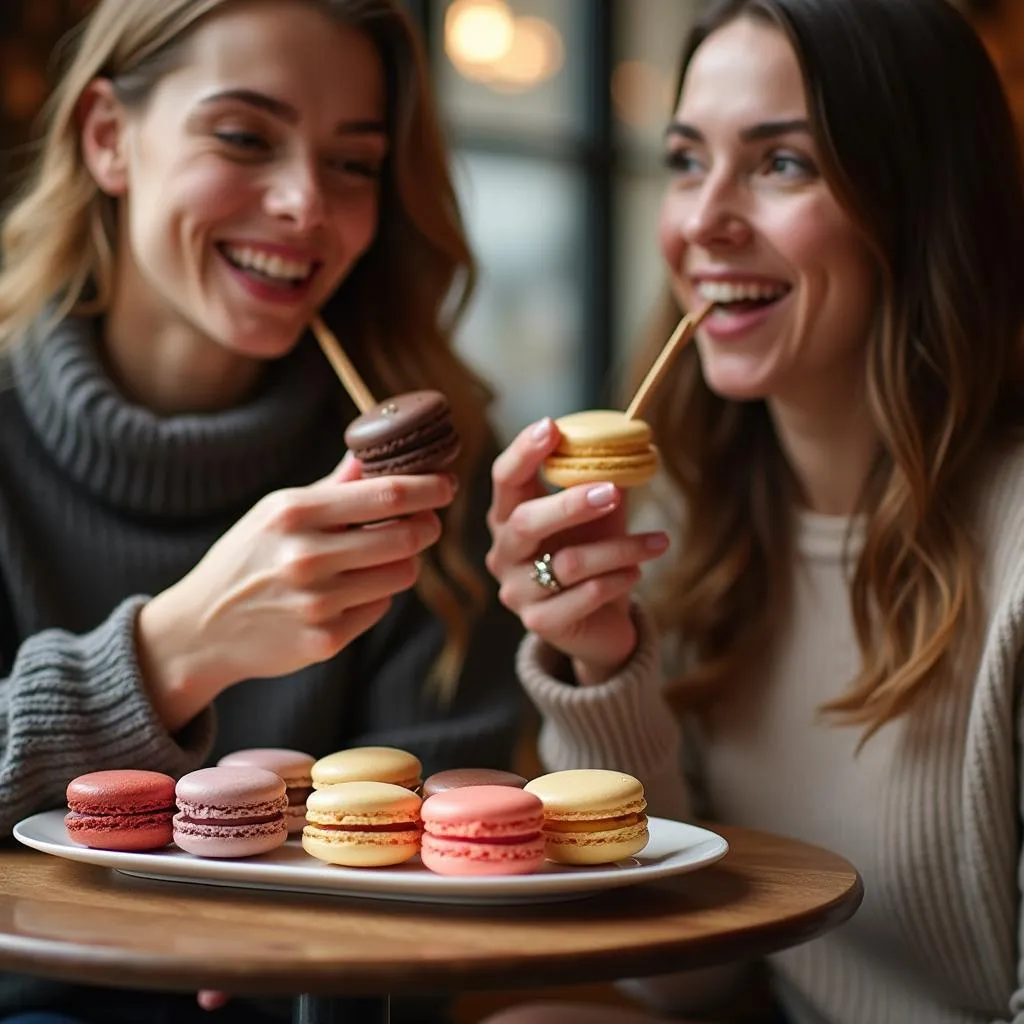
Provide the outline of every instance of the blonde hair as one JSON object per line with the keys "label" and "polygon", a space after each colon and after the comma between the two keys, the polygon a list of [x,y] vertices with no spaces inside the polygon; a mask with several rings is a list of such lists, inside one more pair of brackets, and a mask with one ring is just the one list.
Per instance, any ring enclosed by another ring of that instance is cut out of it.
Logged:
{"label": "blonde hair", "polygon": [[[685,68],[700,44],[715,30],[740,15],[765,21],[784,31],[801,63],[814,134],[827,182],[877,254],[881,293],[876,328],[866,344],[868,399],[880,445],[859,505],[867,520],[863,547],[852,566],[851,612],[863,663],[846,694],[821,709],[836,722],[864,726],[863,739],[904,712],[937,681],[951,681],[976,657],[983,613],[968,498],[989,453],[1021,431],[1020,361],[1024,304],[1017,268],[1024,248],[1024,205],[1020,153],[998,78],[969,27],[948,5],[892,0],[837,4],[832,0],[715,0],[700,19],[686,48]],[[690,659],[677,690],[682,703],[712,702],[732,680],[748,678],[782,624],[790,584],[792,512],[801,498],[764,401],[737,403],[714,394],[703,379],[696,350],[685,351],[671,381],[657,396],[649,417],[661,445],[668,479],[685,508],[683,543],[654,609],[661,624],[677,633]],[[658,347],[680,311],[670,299],[651,345]]]}
{"label": "blonde hair", "polygon": [[[387,84],[390,153],[381,182],[379,228],[375,243],[322,311],[373,388],[380,396],[425,386],[446,393],[463,446],[453,470],[463,486],[446,516],[443,537],[424,564],[418,587],[421,597],[445,624],[446,640],[430,678],[445,700],[453,694],[468,645],[471,623],[488,599],[483,580],[464,555],[467,501],[490,436],[485,414],[491,392],[452,351],[452,332],[471,294],[475,271],[448,170],[446,151],[430,88],[426,60],[413,23],[394,0],[307,0],[367,34],[381,55]],[[102,0],[80,31],[74,55],[48,105],[41,151],[26,186],[7,215],[0,237],[4,257],[0,280],[0,344],[9,344],[47,310],[55,321],[72,314],[101,314],[109,308],[114,277],[114,212],[112,201],[98,189],[82,158],[76,112],[83,93],[95,78],[110,78],[120,100],[130,107],[142,105],[160,78],[185,58],[188,37],[211,13],[246,0]]]}

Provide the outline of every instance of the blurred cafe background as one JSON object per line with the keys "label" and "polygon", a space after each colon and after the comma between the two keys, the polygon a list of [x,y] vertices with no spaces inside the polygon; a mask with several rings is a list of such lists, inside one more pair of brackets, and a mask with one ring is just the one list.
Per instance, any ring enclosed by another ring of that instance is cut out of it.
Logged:
{"label": "blurred cafe background", "polygon": [[[480,287],[458,340],[464,354],[501,392],[494,418],[504,438],[535,417],[605,403],[662,285],[654,225],[664,179],[660,158],[662,132],[672,108],[676,65],[683,37],[702,0],[405,0],[425,33],[455,156],[459,192],[481,267]],[[7,190],[51,80],[54,47],[94,0],[0,0],[0,171]],[[1024,132],[1024,0],[960,0],[997,61]]]}

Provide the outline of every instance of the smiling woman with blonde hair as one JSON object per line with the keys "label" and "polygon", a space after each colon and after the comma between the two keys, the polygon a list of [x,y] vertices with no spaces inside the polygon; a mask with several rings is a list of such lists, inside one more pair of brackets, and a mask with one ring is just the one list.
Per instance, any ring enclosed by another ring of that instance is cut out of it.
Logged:
{"label": "smiling woman with blonde hair", "polygon": [[[483,570],[488,458],[487,389],[453,352],[451,335],[474,277],[418,38],[400,4],[391,0],[102,0],[77,39],[74,54],[53,97],[37,166],[4,221],[0,295],[0,642],[0,835],[29,813],[61,805],[71,777],[106,768],[148,768],[179,775],[241,747],[291,747],[320,756],[346,746],[373,743],[403,747],[420,756],[426,771],[469,764],[508,766],[521,702],[510,665],[519,626],[494,600]],[[358,413],[305,328],[321,312],[378,397],[428,386],[446,393],[464,446],[450,472],[366,479],[344,449],[343,428]],[[190,1019],[195,1001],[119,993],[65,993],[51,985],[0,981],[0,1014],[28,1006],[71,1007],[88,1021]],[[250,1022],[262,1019],[255,1007],[227,1008]]]}
{"label": "smiling woman with blonde hair", "polygon": [[[669,317],[710,299],[717,306],[656,397],[648,417],[664,459],[660,493],[672,530],[627,535],[622,493],[602,482],[545,495],[536,471],[559,439],[550,421],[528,427],[496,461],[490,564],[504,601],[531,631],[519,653],[520,680],[544,716],[540,752],[547,768],[606,767],[632,772],[646,784],[651,813],[669,817],[703,816],[798,837],[845,854],[864,876],[866,899],[857,917],[832,934],[770,958],[770,970],[786,1019],[796,1024],[980,1024],[1019,1019],[1024,1006],[1021,889],[1020,685],[1024,668],[1024,287],[1024,179],[1012,121],[997,75],[973,31],[947,0],[712,0],[686,45],[677,109],[666,130],[667,185],[658,228],[674,299]],[[720,978],[657,979],[641,989],[657,1006],[686,1020],[726,1012],[716,1003],[744,986],[743,964]],[[510,1012],[492,1024],[636,1024],[638,1013],[554,1007]],[[643,564],[667,551],[671,533],[676,549],[653,576],[650,595],[630,601]],[[663,675],[659,634],[670,640],[671,672]],[[543,553],[552,555],[543,581],[530,569]]]}

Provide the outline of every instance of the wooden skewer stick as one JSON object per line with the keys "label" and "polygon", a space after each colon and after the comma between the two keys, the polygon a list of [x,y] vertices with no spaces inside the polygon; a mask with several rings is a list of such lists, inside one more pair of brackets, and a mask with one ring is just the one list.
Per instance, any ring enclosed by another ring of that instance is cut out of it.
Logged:
{"label": "wooden skewer stick", "polygon": [[368,388],[345,353],[337,339],[319,316],[315,316],[311,323],[312,330],[321,349],[335,371],[341,382],[361,413],[366,413],[376,405],[376,401]]}
{"label": "wooden skewer stick", "polygon": [[675,357],[685,346],[693,336],[700,325],[715,307],[715,302],[708,302],[697,310],[684,316],[671,335],[631,401],[625,414],[628,419],[638,418],[651,394],[668,370]]}

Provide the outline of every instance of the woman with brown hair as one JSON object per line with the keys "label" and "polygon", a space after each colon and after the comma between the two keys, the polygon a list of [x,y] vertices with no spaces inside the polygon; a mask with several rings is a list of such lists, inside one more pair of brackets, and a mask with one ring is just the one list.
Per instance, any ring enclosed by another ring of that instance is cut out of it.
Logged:
{"label": "woman with brown hair", "polygon": [[[0,582],[0,835],[29,813],[61,805],[71,777],[105,768],[149,768],[179,775],[241,747],[290,747],[319,756],[346,746],[376,743],[411,749],[431,771],[469,764],[508,765],[522,697],[511,666],[520,626],[494,599],[483,567],[490,459],[486,388],[451,350],[451,329],[472,282],[472,263],[456,206],[419,41],[399,2],[382,0],[103,0],[87,23],[54,98],[36,170],[5,221],[0,289]],[[364,479],[344,450],[343,429],[357,412],[305,329],[321,312],[378,397],[429,386],[447,394],[464,447],[449,473]],[[69,1007],[90,1021],[186,1019],[195,1001],[74,993],[46,984],[0,979],[0,1011]],[[231,1006],[221,1012],[256,1022],[256,1009]]]}
{"label": "woman with brown hair", "polygon": [[[996,74],[970,27],[945,0],[719,0],[710,4],[686,47],[678,104],[665,136],[669,175],[659,235],[678,309],[718,303],[649,413],[665,468],[660,495],[671,519],[666,530],[628,535],[621,491],[595,483],[546,496],[536,472],[558,439],[550,420],[527,429],[495,463],[489,566],[501,583],[500,596],[530,630],[517,661],[523,685],[544,716],[539,752],[547,768],[606,767],[632,772],[646,784],[651,813],[680,819],[696,814],[800,837],[844,853],[864,875],[866,901],[851,923],[823,938],[770,958],[771,975],[787,1019],[798,1024],[974,1024],[1022,1019],[1021,872],[1020,687],[1024,665],[1024,399],[1019,371],[1024,322],[1024,190],[1012,121]],[[701,1019],[745,983],[736,972],[636,983],[664,1012]],[[510,1012],[500,1022],[631,1021],[650,1018],[596,1007],[574,1012],[563,1006]],[[675,545],[645,599],[630,600],[643,564],[666,550]],[[659,633],[672,640],[670,683],[663,676]],[[533,561],[549,554],[551,574],[532,573]]]}

